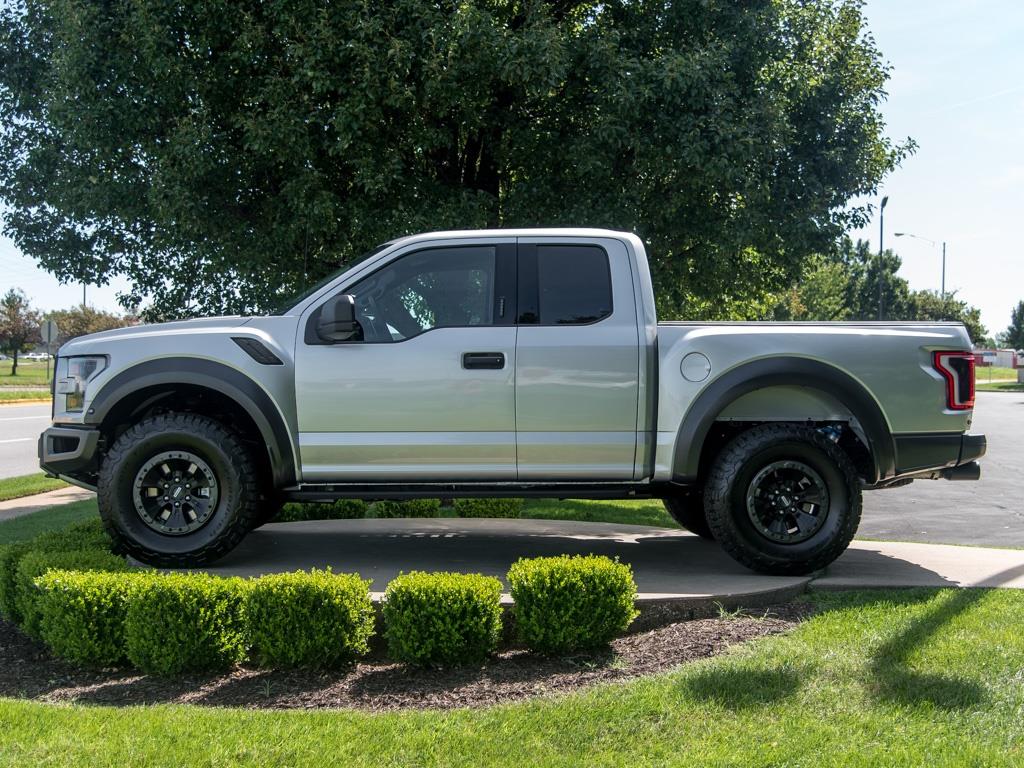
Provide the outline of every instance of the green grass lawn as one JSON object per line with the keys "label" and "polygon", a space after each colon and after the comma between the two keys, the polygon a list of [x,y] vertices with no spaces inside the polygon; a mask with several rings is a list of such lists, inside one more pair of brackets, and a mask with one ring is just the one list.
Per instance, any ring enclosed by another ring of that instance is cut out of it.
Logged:
{"label": "green grass lawn", "polygon": [[28,540],[46,531],[63,529],[75,523],[99,517],[95,499],[87,499],[81,501],[49,508],[8,520],[0,521],[0,545]]}
{"label": "green grass lawn", "polygon": [[987,383],[979,381],[976,387],[977,391],[1015,392],[1024,392],[1024,384],[1013,382],[991,383]]}
{"label": "green grass lawn", "polygon": [[[37,362],[19,359],[18,364],[17,375],[10,375],[14,362],[10,360],[0,361],[0,387],[7,387],[43,385],[47,385],[51,382],[47,377],[47,365],[45,361]],[[53,361],[51,359],[49,369],[52,376]]]}
{"label": "green grass lawn", "polygon": [[0,502],[66,487],[68,484],[60,480],[45,477],[41,472],[36,474],[0,479]]}
{"label": "green grass lawn", "polygon": [[13,401],[28,400],[47,402],[51,401],[51,396],[48,390],[29,390],[12,388],[0,387],[0,403]]}
{"label": "green grass lawn", "polygon": [[976,377],[978,382],[1011,379],[1016,381],[1017,375],[1017,371],[1013,368],[992,366],[994,367],[976,367]]}
{"label": "green grass lawn", "polygon": [[1024,760],[1024,593],[1015,590],[917,591],[814,594],[822,612],[791,633],[756,641],[718,658],[686,665],[671,673],[568,695],[478,710],[376,714],[357,712],[266,712],[165,705],[125,709],[0,700],[0,759],[6,765],[103,766],[197,765],[210,766],[616,766],[1016,766]]}
{"label": "green grass lawn", "polygon": [[666,512],[661,501],[656,499],[629,501],[555,500],[537,499],[525,501],[520,517],[534,519],[574,520],[623,524],[646,525],[677,528],[679,527]]}

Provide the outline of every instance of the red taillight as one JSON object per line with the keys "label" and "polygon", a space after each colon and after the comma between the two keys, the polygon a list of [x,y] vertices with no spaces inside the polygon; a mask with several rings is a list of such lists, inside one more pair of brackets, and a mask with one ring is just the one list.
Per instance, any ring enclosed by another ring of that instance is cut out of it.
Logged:
{"label": "red taillight", "polygon": [[970,352],[954,351],[935,351],[933,355],[933,367],[944,377],[946,384],[946,400],[947,408],[954,410],[969,410],[974,407],[975,395],[975,357]]}

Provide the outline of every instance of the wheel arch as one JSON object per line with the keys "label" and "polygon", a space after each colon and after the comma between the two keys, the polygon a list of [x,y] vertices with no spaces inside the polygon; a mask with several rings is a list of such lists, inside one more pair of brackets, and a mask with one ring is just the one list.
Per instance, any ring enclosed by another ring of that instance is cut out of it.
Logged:
{"label": "wheel arch", "polygon": [[[895,475],[895,452],[893,438],[886,418],[879,404],[864,386],[850,375],[832,365],[811,359],[794,357],[772,357],[746,363],[724,373],[705,388],[690,407],[678,429],[673,457],[673,481],[693,484],[700,476],[706,443],[716,423],[728,409],[747,395],[766,388],[797,387],[809,391],[807,402],[832,403],[837,402],[855,418],[867,442],[866,448],[870,456],[870,476],[866,478],[871,483]],[[790,419],[787,411],[780,412],[775,420],[809,421],[809,416],[800,416],[800,410],[794,410]]]}
{"label": "wheel arch", "polygon": [[282,414],[267,392],[247,375],[224,364],[200,358],[182,357],[168,357],[136,364],[122,371],[110,379],[91,400],[84,421],[105,431],[121,420],[178,392],[209,392],[236,407],[253,426],[266,448],[268,462],[276,488],[296,483],[296,462],[294,445]]}

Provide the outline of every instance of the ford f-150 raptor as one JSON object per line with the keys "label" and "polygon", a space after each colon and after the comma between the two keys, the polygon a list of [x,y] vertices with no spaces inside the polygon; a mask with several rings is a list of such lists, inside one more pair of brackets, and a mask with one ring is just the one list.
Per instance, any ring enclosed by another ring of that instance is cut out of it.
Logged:
{"label": "ford f-150 raptor", "polygon": [[232,549],[250,530],[272,519],[284,501],[434,497],[660,498],[681,526],[718,542],[738,561],[761,572],[795,574],[821,569],[845,551],[859,524],[862,490],[904,484],[914,478],[977,479],[986,439],[969,433],[974,401],[974,362],[966,329],[959,323],[776,323],[658,322],[645,246],[632,234],[602,230],[548,229],[445,232],[406,237],[387,243],[267,316],[210,318],[118,329],[77,338],[60,348],[55,367],[53,423],[39,438],[40,466],[50,474],[97,491],[102,521],[122,550],[147,563],[172,567],[209,563]]}

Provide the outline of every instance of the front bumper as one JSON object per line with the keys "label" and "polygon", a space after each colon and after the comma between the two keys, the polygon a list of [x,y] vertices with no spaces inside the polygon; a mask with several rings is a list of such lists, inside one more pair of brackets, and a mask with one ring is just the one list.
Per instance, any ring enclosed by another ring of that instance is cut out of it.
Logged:
{"label": "front bumper", "polygon": [[100,430],[85,428],[51,426],[41,434],[38,443],[38,454],[41,468],[50,475],[79,479],[94,474],[98,467],[97,447],[100,439]]}

